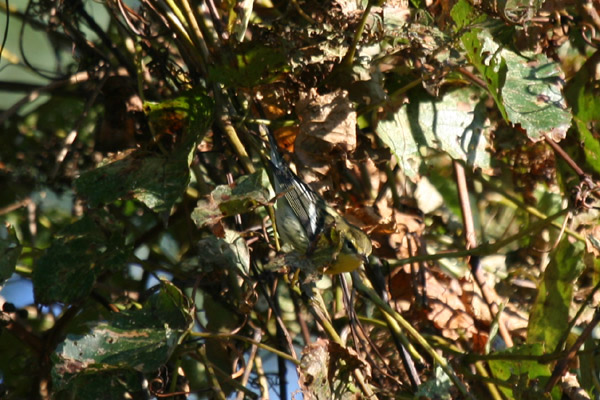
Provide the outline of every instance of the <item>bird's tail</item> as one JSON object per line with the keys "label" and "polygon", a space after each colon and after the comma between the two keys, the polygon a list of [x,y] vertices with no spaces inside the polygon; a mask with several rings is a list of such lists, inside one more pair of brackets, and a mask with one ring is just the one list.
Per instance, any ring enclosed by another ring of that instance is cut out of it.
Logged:
{"label": "bird's tail", "polygon": [[285,168],[286,164],[279,152],[277,143],[273,135],[267,126],[263,124],[259,124],[259,129],[262,136],[267,136],[269,142],[270,158],[270,162],[278,169]]}

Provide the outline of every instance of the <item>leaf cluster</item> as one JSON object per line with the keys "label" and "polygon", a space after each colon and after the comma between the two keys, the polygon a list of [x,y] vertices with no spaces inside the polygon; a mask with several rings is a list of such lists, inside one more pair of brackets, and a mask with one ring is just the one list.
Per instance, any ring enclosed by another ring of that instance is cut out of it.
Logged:
{"label": "leaf cluster", "polygon": [[[2,9],[2,17],[21,28],[11,31],[0,53],[0,92],[25,96],[3,105],[0,161],[0,398],[188,398],[291,398],[298,389],[305,398],[560,398],[576,389],[590,398],[599,394],[597,342],[600,234],[597,226],[600,100],[597,73],[600,23],[596,12],[585,5],[542,1],[469,2],[318,1],[141,1],[134,6],[121,2],[50,2],[39,0],[17,9]],[[334,208],[370,235],[375,248],[368,264],[351,275],[323,276],[295,268],[306,261],[306,255],[283,251],[273,221],[276,195],[270,186],[264,126],[274,133],[280,151],[298,173]],[[46,31],[51,52],[39,63],[34,52],[38,30]],[[30,298],[10,291],[16,284],[31,288]]]}

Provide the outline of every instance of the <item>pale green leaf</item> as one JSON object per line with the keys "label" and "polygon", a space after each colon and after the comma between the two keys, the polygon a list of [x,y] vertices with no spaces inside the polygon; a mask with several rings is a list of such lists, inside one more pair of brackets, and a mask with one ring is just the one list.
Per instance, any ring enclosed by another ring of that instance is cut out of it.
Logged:
{"label": "pale green leaf", "polygon": [[548,351],[562,350],[556,348],[568,325],[570,307],[573,295],[574,282],[583,270],[583,255],[585,244],[581,242],[571,243],[567,240],[562,240],[560,244],[550,257],[550,261],[544,272],[543,280],[538,290],[537,296],[529,318],[527,341],[531,343],[544,343]]}
{"label": "pale green leaf", "polygon": [[[508,383],[499,387],[503,394],[509,399],[536,398],[543,398],[541,396],[544,386],[551,374],[550,367],[546,364],[542,364],[527,356],[541,356],[544,352],[544,346],[540,344],[534,344],[530,345],[521,345],[493,353],[495,355],[507,355],[507,359],[493,359],[488,362],[494,378]],[[551,394],[553,399],[561,398],[559,392],[555,389]],[[519,359],[520,354],[523,358]]]}
{"label": "pale green leaf", "polygon": [[411,179],[416,180],[422,163],[420,148],[423,147],[445,152],[454,159],[464,161],[469,165],[486,170],[490,168],[490,156],[487,150],[489,144],[485,110],[477,91],[469,88],[465,88],[448,93],[439,100],[423,93],[411,96],[411,103],[379,121],[376,130],[377,134],[392,151],[403,170]]}

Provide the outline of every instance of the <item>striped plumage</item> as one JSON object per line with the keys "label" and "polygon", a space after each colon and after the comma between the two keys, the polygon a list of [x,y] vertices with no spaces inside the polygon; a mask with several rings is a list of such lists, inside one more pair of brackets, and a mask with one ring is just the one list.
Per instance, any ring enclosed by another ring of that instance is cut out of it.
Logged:
{"label": "striped plumage", "polygon": [[274,189],[278,195],[276,206],[276,218],[277,230],[284,243],[291,245],[295,250],[306,255],[316,261],[318,268],[323,269],[326,273],[333,274],[350,271],[359,267],[366,259],[371,252],[371,242],[367,235],[358,228],[350,223],[326,203],[324,199],[293,173],[287,164],[281,157],[277,149],[277,145],[271,134],[267,131],[270,144],[270,164],[272,168],[272,177]]}

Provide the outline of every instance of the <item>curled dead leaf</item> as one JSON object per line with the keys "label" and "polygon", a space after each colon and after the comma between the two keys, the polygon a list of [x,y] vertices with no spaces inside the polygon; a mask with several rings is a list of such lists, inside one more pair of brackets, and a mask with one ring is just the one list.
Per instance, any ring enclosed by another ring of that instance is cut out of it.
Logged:
{"label": "curled dead leaf", "polygon": [[360,367],[364,376],[369,377],[371,373],[369,366],[363,361],[358,356],[352,349],[344,348],[337,344],[326,339],[320,338],[313,343],[306,346],[302,352],[301,364],[298,368],[299,382],[302,393],[305,399],[328,399],[332,398],[345,399],[353,399],[355,395],[352,389],[352,372]]}
{"label": "curled dead leaf", "polygon": [[346,91],[340,90],[322,95],[318,94],[316,88],[307,93],[302,93],[296,107],[296,111],[300,121],[300,129],[295,142],[295,151],[298,158],[304,165],[325,176],[331,167],[332,152],[350,153],[356,149],[356,112],[353,108]]}

